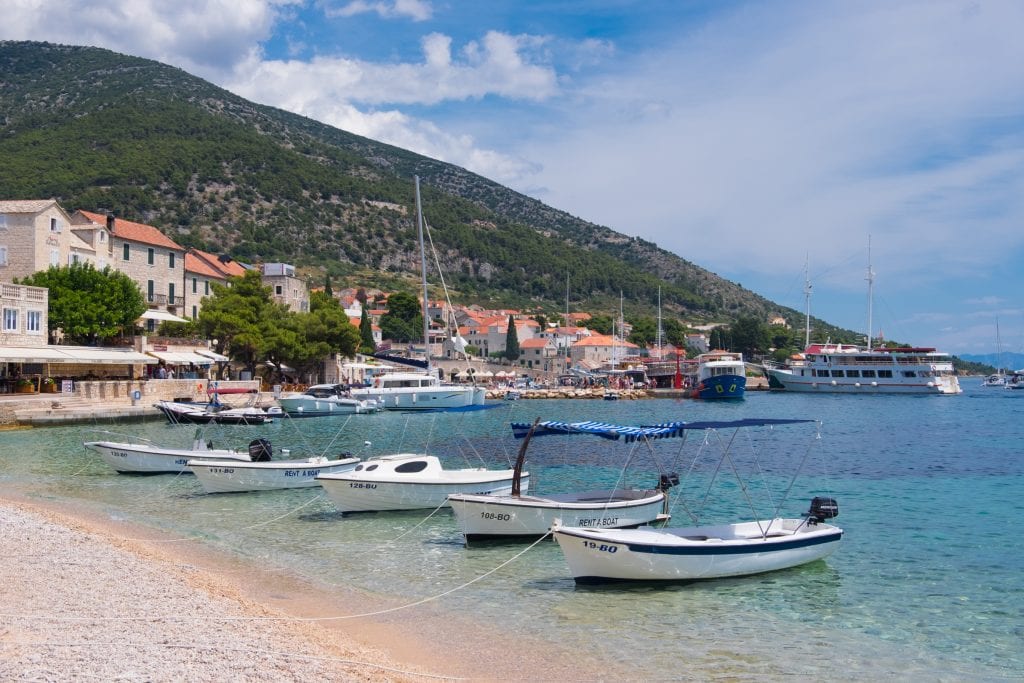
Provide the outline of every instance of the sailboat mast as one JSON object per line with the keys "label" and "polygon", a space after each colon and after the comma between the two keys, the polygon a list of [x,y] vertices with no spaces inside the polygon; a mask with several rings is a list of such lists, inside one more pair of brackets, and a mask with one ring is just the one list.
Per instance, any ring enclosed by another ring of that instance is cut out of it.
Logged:
{"label": "sailboat mast", "polygon": [[662,353],[662,322],[661,299],[661,286],[658,287],[658,316],[657,339],[656,343],[658,351],[658,357],[661,361]]}
{"label": "sailboat mast", "polygon": [[871,255],[871,237],[869,234],[868,239],[868,266],[867,270],[868,294],[868,308],[867,331],[867,350],[872,351],[872,336],[873,294],[874,272],[872,268]]}
{"label": "sailboat mast", "polygon": [[809,346],[810,332],[810,303],[812,288],[809,278],[809,255],[805,257],[805,283],[804,287],[805,299],[805,349]]}
{"label": "sailboat mast", "polygon": [[422,304],[423,331],[424,347],[428,374],[431,370],[429,339],[428,293],[426,272],[427,268],[425,251],[424,228],[420,189],[420,180],[418,176],[414,176],[418,234],[421,254],[422,294],[423,299]]}

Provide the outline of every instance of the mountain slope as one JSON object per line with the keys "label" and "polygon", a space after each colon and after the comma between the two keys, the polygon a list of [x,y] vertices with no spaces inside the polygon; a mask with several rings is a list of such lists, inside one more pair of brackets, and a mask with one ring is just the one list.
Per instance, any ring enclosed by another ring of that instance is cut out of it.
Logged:
{"label": "mountain slope", "polygon": [[418,270],[411,175],[422,177],[424,206],[445,274],[463,300],[502,305],[536,304],[561,311],[568,272],[572,297],[591,310],[615,310],[620,291],[630,312],[652,312],[660,284],[666,311],[697,318],[782,314],[794,324],[803,324],[800,313],[781,307],[654,245],[579,219],[457,167],[342,131],[294,114],[249,102],[171,66],[95,48],[4,41],[0,48],[0,198],[56,197],[66,208],[105,211],[158,226],[179,243],[227,253],[245,261],[282,260],[370,285],[391,286]]}

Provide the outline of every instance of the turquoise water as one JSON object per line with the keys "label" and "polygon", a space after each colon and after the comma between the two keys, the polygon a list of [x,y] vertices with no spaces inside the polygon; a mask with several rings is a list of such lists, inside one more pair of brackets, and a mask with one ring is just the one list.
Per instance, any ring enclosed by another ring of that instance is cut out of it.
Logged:
{"label": "turquoise water", "polygon": [[[823,562],[761,576],[660,587],[575,587],[555,543],[542,543],[500,570],[431,604],[626,663],[644,678],[697,678],[710,669],[724,676],[830,676],[843,679],[885,676],[993,680],[1024,677],[1024,554],[1014,532],[1024,521],[1024,399],[966,380],[964,394],[956,397],[809,396],[751,392],[743,402],[649,401],[520,401],[482,412],[455,414],[393,414],[284,421],[262,427],[224,427],[206,434],[219,445],[242,446],[259,435],[300,455],[348,450],[365,455],[426,448],[453,466],[508,466],[520,444],[511,438],[508,421],[601,419],[635,425],[674,419],[813,418],[817,423],[743,431],[735,437],[732,462],[750,483],[748,494],[761,515],[770,515],[791,486],[782,514],[797,516],[815,494],[835,496],[846,535],[839,551]],[[314,490],[205,496],[193,476],[118,476],[80,445],[82,441],[140,434],[162,444],[189,443],[194,429],[153,422],[121,424],[105,423],[0,433],[1,485],[49,501],[73,500],[114,518],[143,522],[273,567],[283,567],[321,581],[415,600],[443,593],[490,571],[526,547],[500,544],[465,549],[451,513],[381,513],[342,517]],[[653,485],[659,463],[684,475],[673,510],[675,524],[688,524],[687,509],[708,523],[749,516],[749,507],[728,466],[715,474],[721,443],[731,432],[657,442],[652,449],[586,437],[534,438],[528,464],[536,492],[614,484],[627,457],[633,458],[626,483]]]}

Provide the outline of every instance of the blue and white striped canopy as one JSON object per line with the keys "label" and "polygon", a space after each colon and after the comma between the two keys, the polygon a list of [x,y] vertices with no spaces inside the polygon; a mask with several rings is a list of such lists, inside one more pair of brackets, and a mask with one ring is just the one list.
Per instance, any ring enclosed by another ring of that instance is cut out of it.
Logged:
{"label": "blue and white striped canopy", "polygon": [[[624,439],[627,443],[642,439],[657,439],[682,437],[688,430],[709,430],[813,422],[813,420],[801,419],[748,418],[734,421],[711,421],[689,422],[677,421],[653,425],[627,426],[591,421],[576,422],[546,421],[538,422],[534,431],[534,436],[554,435],[589,434],[613,440]],[[513,436],[518,439],[524,438],[533,427],[533,423],[512,423]]]}

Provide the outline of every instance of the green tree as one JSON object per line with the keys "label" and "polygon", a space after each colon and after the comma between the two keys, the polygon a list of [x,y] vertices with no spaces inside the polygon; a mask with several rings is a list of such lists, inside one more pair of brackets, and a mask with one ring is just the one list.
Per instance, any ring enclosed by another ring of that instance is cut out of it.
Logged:
{"label": "green tree", "polygon": [[612,333],[613,325],[612,318],[607,315],[599,314],[591,317],[586,323],[587,328],[599,334],[608,335]]}
{"label": "green tree", "polygon": [[407,342],[421,339],[423,334],[423,319],[418,299],[412,294],[405,292],[396,292],[388,298],[388,311],[382,316],[380,325],[383,337],[390,340],[400,342]]}
{"label": "green tree", "polygon": [[507,331],[506,335],[504,357],[511,361],[516,361],[520,356],[520,347],[514,319],[510,313],[508,320]]}
{"label": "green tree", "polygon": [[375,343],[373,338],[372,325],[369,317],[367,307],[362,308],[359,330],[361,340],[359,352],[366,354],[372,354],[375,350]]}
{"label": "green tree", "polygon": [[324,294],[329,297],[333,297],[333,289],[332,289],[330,276],[331,275],[327,274],[325,280]]}
{"label": "green tree", "polygon": [[686,341],[687,329],[678,319],[672,318],[664,318],[662,322],[663,336],[664,340],[676,347],[682,349],[686,347]]}
{"label": "green tree", "polygon": [[198,317],[199,328],[205,337],[219,339],[218,350],[235,360],[243,363],[251,372],[255,373],[256,365],[265,355],[267,344],[265,334],[273,326],[275,309],[270,294],[270,288],[263,285],[259,271],[249,270],[243,276],[230,278],[227,285],[212,283],[213,294],[205,299]]}
{"label": "green tree", "polygon": [[768,327],[757,318],[749,316],[741,316],[729,328],[732,344],[731,350],[740,352],[749,360],[766,353],[771,344],[768,332]]}
{"label": "green tree", "polygon": [[61,330],[66,341],[82,344],[95,344],[128,334],[134,330],[135,323],[147,308],[144,298],[136,283],[125,274],[107,267],[98,272],[91,263],[77,264],[53,268],[35,273],[21,280],[20,284],[49,288],[48,331],[52,341],[57,330]]}
{"label": "green tree", "polygon": [[657,321],[652,317],[641,317],[631,321],[632,329],[627,340],[644,348],[651,346],[657,341]]}

